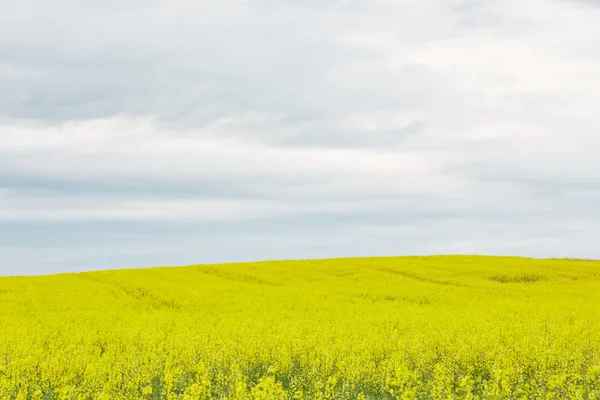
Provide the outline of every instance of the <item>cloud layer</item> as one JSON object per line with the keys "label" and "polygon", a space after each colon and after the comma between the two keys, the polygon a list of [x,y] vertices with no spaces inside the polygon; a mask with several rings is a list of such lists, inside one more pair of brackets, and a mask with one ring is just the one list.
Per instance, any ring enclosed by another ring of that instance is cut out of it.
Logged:
{"label": "cloud layer", "polygon": [[0,2],[0,170],[0,274],[23,274],[92,269],[253,259],[437,253],[483,253],[546,256],[600,257],[596,241],[600,223],[600,161],[598,157],[600,116],[600,4],[590,1],[531,0],[455,1],[257,1],[227,0],[218,2],[174,1],[77,2],[72,0]]}

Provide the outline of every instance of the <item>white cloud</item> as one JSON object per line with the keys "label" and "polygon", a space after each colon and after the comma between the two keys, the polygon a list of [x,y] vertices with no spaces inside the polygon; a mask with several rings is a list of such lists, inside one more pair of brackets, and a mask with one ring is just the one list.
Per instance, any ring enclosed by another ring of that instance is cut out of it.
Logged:
{"label": "white cloud", "polygon": [[212,134],[210,130],[194,132],[160,131],[148,120],[118,118],[107,120],[99,120],[53,126],[9,126],[1,128],[5,136],[0,144],[1,164],[3,169],[12,173],[61,179],[106,180],[129,180],[138,179],[160,182],[178,181],[189,185],[198,179],[259,178],[297,181],[304,179],[306,184],[328,181],[352,180],[355,187],[365,185],[374,190],[377,182],[389,191],[388,179],[393,178],[408,193],[441,193],[445,179],[453,180],[440,172],[452,156],[432,150],[341,149],[276,147],[229,137],[221,139]]}

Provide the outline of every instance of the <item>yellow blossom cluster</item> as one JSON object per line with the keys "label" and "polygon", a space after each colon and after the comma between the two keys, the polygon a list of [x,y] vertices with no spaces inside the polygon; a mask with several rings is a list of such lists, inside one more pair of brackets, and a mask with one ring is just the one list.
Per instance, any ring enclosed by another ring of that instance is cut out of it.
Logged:
{"label": "yellow blossom cluster", "polygon": [[478,399],[600,399],[600,262],[469,256],[362,258],[269,262],[109,271],[45,276],[0,278],[0,399],[34,400],[135,399]]}

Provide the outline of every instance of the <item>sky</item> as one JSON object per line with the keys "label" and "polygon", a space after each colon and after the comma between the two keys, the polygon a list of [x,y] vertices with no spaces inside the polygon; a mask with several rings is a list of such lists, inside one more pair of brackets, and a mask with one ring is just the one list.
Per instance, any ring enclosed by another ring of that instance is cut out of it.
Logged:
{"label": "sky", "polygon": [[274,259],[427,254],[483,254],[546,257],[600,258],[600,1],[590,0],[303,0],[163,0],[0,0],[0,275],[24,275],[104,269]]}

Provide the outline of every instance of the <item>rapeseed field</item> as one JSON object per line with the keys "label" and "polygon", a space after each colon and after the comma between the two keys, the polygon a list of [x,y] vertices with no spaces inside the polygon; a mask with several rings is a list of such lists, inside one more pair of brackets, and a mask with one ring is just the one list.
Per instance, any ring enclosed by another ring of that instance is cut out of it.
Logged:
{"label": "rapeseed field", "polygon": [[34,277],[0,277],[0,399],[383,399],[600,399],[600,262],[589,261],[461,256],[365,258],[251,263],[109,271]]}

